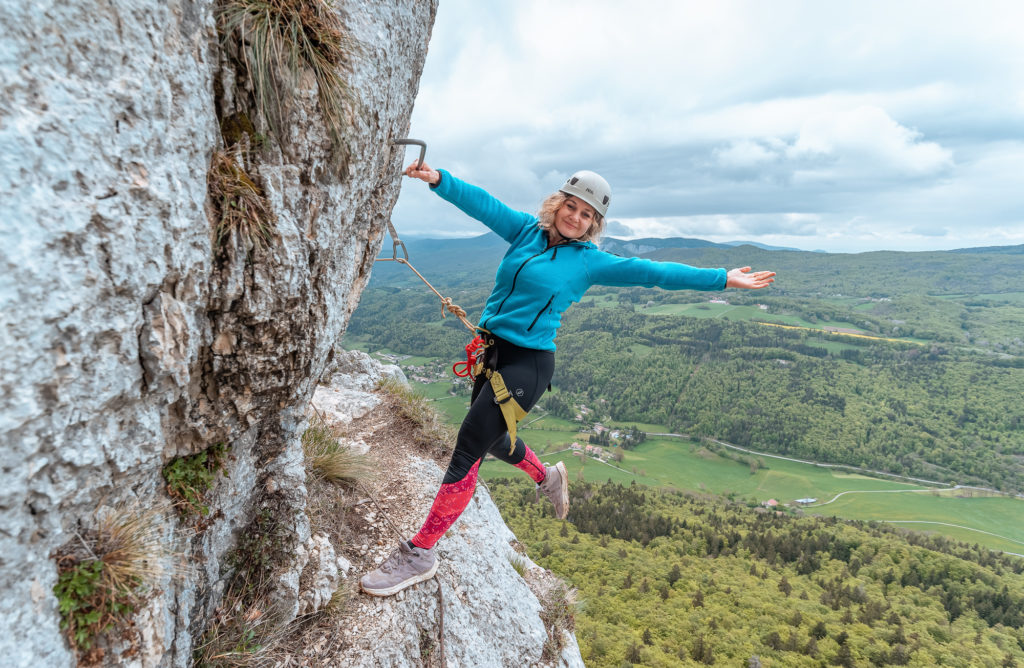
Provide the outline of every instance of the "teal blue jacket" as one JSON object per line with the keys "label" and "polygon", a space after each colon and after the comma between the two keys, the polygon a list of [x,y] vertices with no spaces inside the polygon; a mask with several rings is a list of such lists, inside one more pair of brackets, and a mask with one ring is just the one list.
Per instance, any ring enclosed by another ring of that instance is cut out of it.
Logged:
{"label": "teal blue jacket", "polygon": [[547,233],[539,228],[537,216],[511,209],[481,188],[467,183],[440,169],[441,182],[432,188],[436,194],[487,226],[511,245],[496,272],[494,287],[487,301],[478,326],[516,345],[537,350],[556,350],[554,341],[564,311],[593,285],[658,287],[673,289],[720,290],[726,287],[726,269],[701,269],[678,263],[619,257],[599,250],[593,243],[574,241],[549,247]]}

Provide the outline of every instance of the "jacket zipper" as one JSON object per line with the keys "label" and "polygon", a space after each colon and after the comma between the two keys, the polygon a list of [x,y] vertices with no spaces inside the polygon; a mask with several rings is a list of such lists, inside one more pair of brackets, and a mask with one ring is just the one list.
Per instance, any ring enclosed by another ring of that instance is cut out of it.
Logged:
{"label": "jacket zipper", "polygon": [[[520,266],[515,273],[513,278],[512,285],[509,292],[499,305],[492,318],[499,314],[504,304],[514,291],[518,275],[528,262],[537,257],[553,249],[552,262],[557,255],[558,245],[546,248],[542,251],[526,259]],[[530,331],[539,317],[539,313],[526,331]],[[487,325],[491,318],[487,318],[489,319],[480,326],[484,329],[487,329]],[[553,294],[548,303],[544,308],[546,309],[555,296]],[[580,242],[573,240],[567,244],[576,244]],[[544,309],[540,310],[542,314]]]}
{"label": "jacket zipper", "polygon": [[554,293],[549,299],[542,309],[540,309],[526,331],[528,332],[532,330],[533,326],[535,325],[539,318],[550,305],[555,297]]}
{"label": "jacket zipper", "polygon": [[[493,317],[499,314],[504,304],[511,295],[513,294],[518,276],[527,263],[533,259],[545,253],[550,248],[545,248],[544,250],[526,259],[517,270],[514,275],[511,287],[509,292],[499,305],[499,306],[495,312]],[[482,327],[486,329],[490,319],[490,317],[487,322],[483,323]]]}

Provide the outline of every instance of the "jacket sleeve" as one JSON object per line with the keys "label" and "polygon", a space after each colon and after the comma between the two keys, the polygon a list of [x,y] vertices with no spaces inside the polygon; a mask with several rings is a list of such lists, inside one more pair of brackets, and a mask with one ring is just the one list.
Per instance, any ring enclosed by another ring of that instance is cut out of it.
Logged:
{"label": "jacket sleeve", "polygon": [[588,252],[584,262],[591,285],[659,287],[669,289],[721,290],[726,287],[727,271],[723,268],[696,268],[685,264],[672,262],[662,262],[639,258],[623,258],[601,251]]}
{"label": "jacket sleeve", "polygon": [[445,170],[440,169],[441,179],[437,186],[430,186],[433,191],[447,201],[453,204],[465,213],[481,222],[511,244],[526,226],[536,224],[537,218],[527,213],[514,210],[503,203],[478,186],[472,185],[453,176]]}

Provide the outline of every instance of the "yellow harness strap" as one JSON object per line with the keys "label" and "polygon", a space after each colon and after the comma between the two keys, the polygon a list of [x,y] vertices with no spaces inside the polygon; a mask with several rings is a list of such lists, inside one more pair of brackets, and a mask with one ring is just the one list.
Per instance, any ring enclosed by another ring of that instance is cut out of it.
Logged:
{"label": "yellow harness strap", "polygon": [[508,391],[500,373],[488,369],[486,372],[495,395],[495,401],[501,410],[506,423],[510,439],[510,456],[514,451],[516,440],[517,422],[526,416],[527,412],[515,400]]}
{"label": "yellow harness strap", "polygon": [[[514,452],[517,432],[517,422],[526,416],[527,412],[516,401],[509,392],[500,373],[485,367],[482,359],[474,365],[473,375],[477,376],[482,372],[486,375],[491,385],[494,395],[494,401],[499,407],[505,420],[510,439],[510,455]],[[494,341],[485,337],[485,347],[493,345]]]}

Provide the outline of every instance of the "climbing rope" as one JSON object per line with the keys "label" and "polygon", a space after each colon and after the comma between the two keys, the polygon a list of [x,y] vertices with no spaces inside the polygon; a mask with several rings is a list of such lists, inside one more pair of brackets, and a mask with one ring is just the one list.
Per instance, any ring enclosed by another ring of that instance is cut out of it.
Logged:
{"label": "climbing rope", "polygon": [[[487,334],[486,338],[480,335],[475,336],[472,342],[465,347],[467,358],[466,362],[456,362],[452,368],[454,374],[461,377],[470,377],[474,382],[478,374],[484,373],[491,384],[495,397],[495,402],[499,407],[505,420],[510,438],[510,454],[514,451],[517,431],[517,423],[528,414],[509,393],[501,375],[497,370],[486,368],[481,358],[483,349],[495,344],[495,340],[491,334],[469,322],[463,309],[441,294],[408,261],[408,253],[404,243],[399,238],[393,224],[388,220],[388,226],[393,242],[393,258],[377,258],[376,261],[395,261],[406,265],[442,300],[442,317],[445,317],[444,311],[445,307],[459,318],[467,329],[474,333]],[[402,248],[404,257],[398,257],[398,247]]]}
{"label": "climbing rope", "polygon": [[[392,222],[388,218],[387,223],[393,243],[393,258],[376,258],[375,261],[392,261],[406,264],[438,297],[442,303],[442,317],[446,317],[444,312],[445,308],[450,312],[456,315],[470,332],[486,334],[487,338],[478,335],[466,348],[467,361],[454,364],[452,368],[456,375],[462,377],[468,376],[475,382],[477,374],[484,373],[491,384],[495,397],[495,402],[499,407],[506,422],[511,444],[509,454],[514,451],[516,441],[517,423],[528,414],[509,393],[501,375],[496,369],[486,368],[481,358],[483,349],[495,345],[495,340],[490,332],[476,327],[467,319],[465,310],[452,302],[451,298],[446,298],[423,277],[410,263],[406,246],[400,239]],[[425,142],[407,138],[392,141],[397,145],[417,145],[421,148],[417,166],[422,166],[426,148]],[[398,248],[402,248],[403,257],[398,257]],[[460,372],[458,368],[464,365],[464,371]]]}
{"label": "climbing rope", "polygon": [[[454,304],[452,299],[441,294],[409,261],[408,253],[404,243],[399,237],[391,221],[387,220],[387,225],[393,241],[393,258],[376,258],[375,262],[397,262],[408,266],[442,302],[442,318],[446,317],[445,309],[457,316],[468,330],[475,333],[476,327],[468,320],[466,311],[456,304]],[[399,246],[402,250],[404,257],[398,257]]]}

